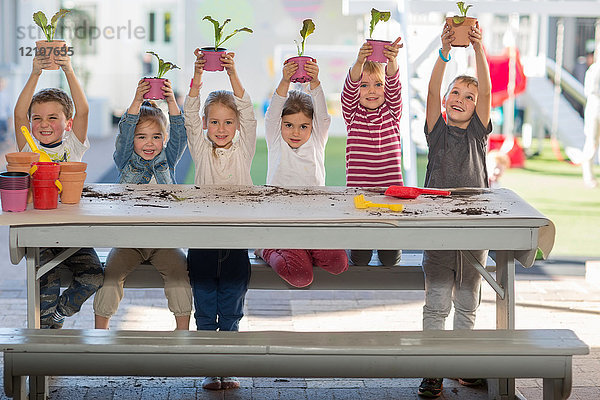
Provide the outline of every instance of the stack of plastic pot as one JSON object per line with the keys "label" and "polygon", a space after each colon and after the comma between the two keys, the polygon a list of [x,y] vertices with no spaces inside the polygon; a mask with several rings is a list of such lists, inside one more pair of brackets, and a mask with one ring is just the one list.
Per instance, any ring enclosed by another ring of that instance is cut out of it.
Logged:
{"label": "stack of plastic pot", "polygon": [[60,169],[59,180],[62,184],[61,203],[68,204],[76,204],[80,202],[84,184],[87,175],[85,171],[88,163],[80,162],[60,162]]}
{"label": "stack of plastic pot", "polygon": [[[6,168],[8,172],[27,172],[28,174],[32,163],[39,161],[40,153],[28,152],[14,152],[5,154],[7,164]],[[31,186],[30,185],[27,200],[28,203],[32,203],[33,199],[33,195]]]}
{"label": "stack of plastic pot", "polygon": [[21,212],[26,210],[27,204],[27,197],[29,190],[30,180],[29,173],[25,172],[9,172],[8,171],[0,173],[0,197],[2,205],[2,211],[7,212]]}
{"label": "stack of plastic pot", "polygon": [[55,162],[33,162],[30,172],[32,178],[33,196],[33,204],[35,209],[53,209],[57,208],[58,202],[58,195],[62,188],[61,182],[58,180],[60,169],[60,164]]}

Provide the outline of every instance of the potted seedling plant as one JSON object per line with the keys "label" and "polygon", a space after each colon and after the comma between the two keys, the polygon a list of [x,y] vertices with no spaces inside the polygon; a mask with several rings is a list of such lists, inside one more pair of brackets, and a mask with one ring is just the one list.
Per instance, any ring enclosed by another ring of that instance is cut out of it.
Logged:
{"label": "potted seedling plant", "polygon": [[454,33],[454,39],[450,46],[455,47],[468,47],[470,43],[469,36],[469,32],[471,31],[471,27],[476,25],[478,19],[470,17],[467,17],[467,12],[472,5],[465,6],[465,2],[456,2],[460,15],[454,15],[456,16],[446,18],[446,22]]}
{"label": "potted seedling plant", "polygon": [[298,56],[292,57],[284,62],[294,62],[298,64],[298,70],[290,77],[291,82],[298,82],[302,83],[309,82],[311,78],[304,69],[304,66],[308,60],[316,61],[315,59],[308,56],[304,56],[305,46],[305,42],[307,37],[314,32],[315,28],[314,22],[310,19],[304,19],[302,28],[300,31],[302,41],[299,43],[295,40]]}
{"label": "potted seedling plant", "polygon": [[144,99],[164,99],[164,94],[162,88],[166,79],[162,77],[169,71],[173,69],[180,69],[178,66],[170,62],[166,62],[162,59],[155,53],[151,51],[147,51],[146,53],[153,55],[158,59],[158,71],[156,77],[152,78],[144,78],[143,80],[150,83],[150,90],[144,95]]}
{"label": "potted seedling plant", "polygon": [[59,39],[54,39],[55,34],[58,21],[63,17],[70,12],[70,10],[60,9],[51,19],[49,23],[43,11],[39,11],[33,14],[33,20],[42,30],[47,40],[42,40],[36,41],[36,54],[38,54],[50,57],[51,65],[43,69],[54,70],[58,70],[59,66],[54,61],[54,56],[72,54],[72,48],[67,48],[65,40]]}
{"label": "potted seedling plant", "polygon": [[254,33],[250,28],[244,27],[239,29],[235,29],[232,33],[227,36],[223,37],[224,26],[231,21],[231,19],[227,19],[221,24],[210,16],[205,16],[202,20],[209,20],[214,26],[214,31],[215,41],[213,47],[202,47],[201,51],[206,61],[204,68],[205,71],[223,71],[223,67],[221,64],[220,58],[225,54],[227,49],[220,47],[223,43],[238,33],[243,32]]}
{"label": "potted seedling plant", "polygon": [[381,21],[386,22],[390,19],[391,15],[390,11],[380,11],[372,7],[371,12],[371,18],[369,32],[369,39],[366,41],[371,44],[373,50],[372,54],[367,57],[367,60],[376,62],[387,63],[388,59],[383,55],[384,46],[393,43],[388,40],[378,40],[372,39],[373,32],[377,24]]}

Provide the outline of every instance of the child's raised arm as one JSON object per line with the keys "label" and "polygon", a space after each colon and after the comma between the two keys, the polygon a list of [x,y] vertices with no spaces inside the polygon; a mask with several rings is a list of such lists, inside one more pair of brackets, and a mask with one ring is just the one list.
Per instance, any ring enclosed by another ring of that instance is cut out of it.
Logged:
{"label": "child's raised arm", "polygon": [[393,43],[389,45],[385,45],[383,50],[383,54],[388,60],[386,67],[386,75],[389,77],[396,75],[398,71],[398,66],[397,57],[399,49],[403,47],[403,43],[401,43],[401,37],[398,37]]}
{"label": "child's raised arm", "polygon": [[75,112],[73,119],[73,124],[72,131],[82,144],[84,143],[87,137],[88,122],[89,106],[82,87],[79,82],[75,74],[71,64],[71,58],[67,55],[55,56],[55,63],[61,67],[66,77],[74,104]]}
{"label": "child's raised arm", "polygon": [[170,117],[171,116],[180,115],[181,111],[179,107],[175,98],[174,92],[171,85],[171,82],[167,79],[162,87],[163,93],[167,102]]}
{"label": "child's raised arm", "polygon": [[194,52],[196,56],[196,60],[194,64],[194,73],[192,81],[188,95],[191,97],[199,97],[199,91],[202,85],[202,77],[204,65],[206,61],[203,57],[198,47]]}
{"label": "child's raised arm", "polygon": [[235,97],[240,98],[244,97],[244,89],[236,71],[234,59],[235,53],[231,52],[221,57],[221,61],[229,77],[233,92]]}
{"label": "child's raised arm", "polygon": [[359,50],[356,61],[353,65],[350,70],[350,77],[352,81],[356,82],[360,80],[363,71],[363,67],[367,57],[372,54],[373,51],[371,43],[365,42]]}
{"label": "child's raised arm", "polygon": [[143,97],[150,89],[150,83],[142,79],[138,83],[138,84],[134,98],[130,106],[127,111],[128,114],[136,115],[140,113],[140,108],[144,100]]}
{"label": "child's raised arm", "polygon": [[304,68],[307,74],[311,77],[310,84],[310,89],[313,90],[319,86],[320,84],[319,77],[318,79],[319,68],[316,62],[317,61],[308,60],[305,65]]}
{"label": "child's raised arm", "polygon": [[288,94],[289,88],[291,82],[291,78],[298,69],[298,64],[292,61],[284,64],[282,68],[282,77],[278,86],[275,92],[280,96],[286,98]]}
{"label": "child's raised arm", "polygon": [[19,96],[16,103],[14,110],[15,137],[17,145],[19,151],[22,150],[26,143],[26,141],[21,132],[21,126],[25,126],[29,130],[31,130],[30,123],[28,116],[28,112],[38,81],[43,69],[51,65],[50,57],[48,56],[35,55],[32,64],[32,70],[29,78]]}
{"label": "child's raised arm", "polygon": [[476,62],[476,70],[478,82],[478,94],[476,106],[476,112],[483,125],[487,127],[490,121],[491,107],[491,81],[489,68],[482,45],[482,34],[478,23],[478,21],[469,34],[469,38],[474,49]]}
{"label": "child's raised arm", "polygon": [[445,24],[441,37],[442,47],[439,51],[440,53],[435,62],[430,79],[428,89],[426,109],[426,117],[427,131],[431,132],[441,113],[441,103],[440,92],[447,61],[442,60],[442,56],[448,61],[452,42],[454,39],[453,32],[448,24]]}

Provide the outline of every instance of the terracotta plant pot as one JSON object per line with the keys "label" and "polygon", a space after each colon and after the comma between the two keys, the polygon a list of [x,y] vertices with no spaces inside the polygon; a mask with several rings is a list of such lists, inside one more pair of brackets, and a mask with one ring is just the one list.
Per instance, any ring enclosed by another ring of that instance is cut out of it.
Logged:
{"label": "terracotta plant pot", "polygon": [[83,188],[87,174],[84,172],[61,172],[59,179],[62,185],[62,191],[60,197],[61,203],[68,204],[76,204],[80,201]]}
{"label": "terracotta plant pot", "polygon": [[27,152],[13,152],[5,154],[6,162],[12,165],[19,164],[25,164],[29,165],[33,162],[37,162],[39,159],[39,153]]}
{"label": "terracotta plant pot", "polygon": [[60,173],[67,172],[83,172],[86,170],[87,164],[88,163],[82,162],[59,162],[60,166]]}
{"label": "terracotta plant pot", "polygon": [[226,48],[220,48],[216,49],[213,47],[201,47],[201,52],[206,62],[204,66],[204,71],[223,71],[224,67],[222,66],[220,58],[226,54]]}
{"label": "terracotta plant pot", "polygon": [[371,55],[367,57],[367,61],[370,61],[382,63],[387,63],[388,59],[384,56],[383,51],[385,45],[389,45],[393,42],[385,40],[379,40],[367,39],[366,41],[371,44],[373,51]]}
{"label": "terracotta plant pot", "polygon": [[165,98],[163,92],[161,88],[164,86],[165,78],[144,78],[143,80],[150,83],[150,90],[142,97],[145,99],[151,99],[160,100]]}
{"label": "terracotta plant pot", "polygon": [[298,64],[298,70],[293,74],[291,78],[290,77],[291,82],[295,82],[305,83],[311,81],[312,78],[305,72],[304,66],[308,60],[312,60],[313,62],[317,61],[314,58],[306,56],[295,56],[297,57],[292,57],[286,60],[285,63],[290,62],[294,62]]}
{"label": "terracotta plant pot", "polygon": [[[67,45],[64,40],[58,40],[56,39],[50,42],[43,40],[36,41],[36,48],[37,54],[48,55],[50,56],[51,65],[43,69],[50,70],[57,70],[60,68],[59,65],[54,62],[55,56],[60,54],[60,48]],[[66,56],[66,48],[64,53]]]}
{"label": "terracotta plant pot", "polygon": [[471,27],[476,25],[477,19],[470,17],[466,17],[463,23],[457,24],[453,21],[453,17],[447,17],[446,22],[454,32],[454,40],[452,43],[452,47],[467,47],[470,45],[469,34]]}

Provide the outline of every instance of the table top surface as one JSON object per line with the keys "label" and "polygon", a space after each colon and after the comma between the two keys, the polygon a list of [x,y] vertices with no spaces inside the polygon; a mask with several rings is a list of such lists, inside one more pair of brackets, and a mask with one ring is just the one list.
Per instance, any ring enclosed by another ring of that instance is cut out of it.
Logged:
{"label": "table top surface", "polygon": [[[167,225],[188,224],[256,224],[260,225],[295,224],[366,224],[402,226],[438,225],[457,226],[517,226],[540,227],[552,224],[548,219],[509,189],[455,189],[449,197],[422,195],[415,199],[402,199],[384,196],[385,188],[311,187],[237,186],[139,185],[91,184],[85,187],[80,204],[59,204],[56,210],[33,210],[31,203],[25,212],[0,214],[0,225],[20,226],[33,225],[94,224],[163,224]],[[353,197],[362,193],[367,200],[376,203],[401,204],[405,207],[400,213],[384,208],[357,209],[354,205]]]}

